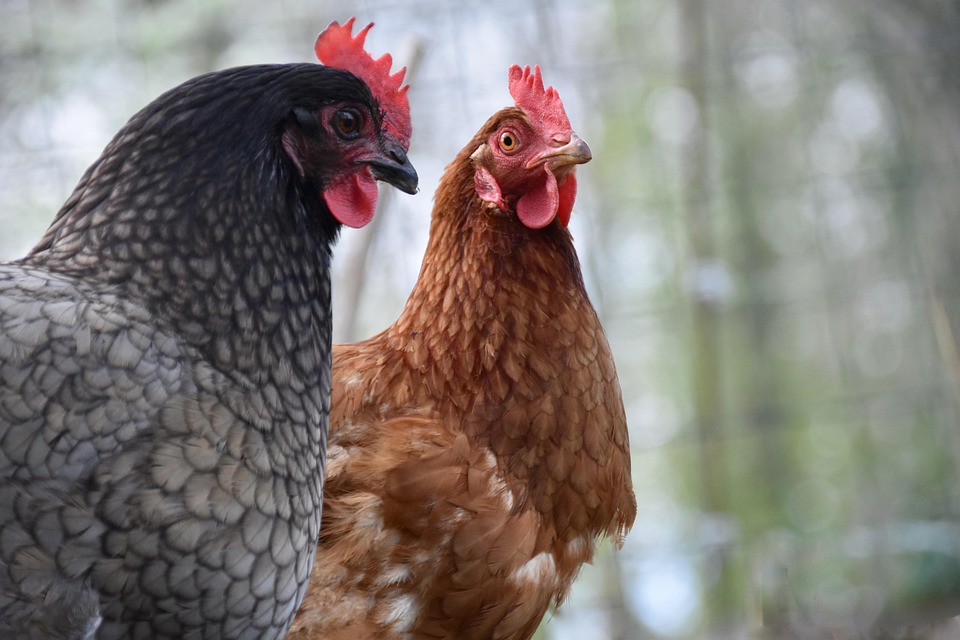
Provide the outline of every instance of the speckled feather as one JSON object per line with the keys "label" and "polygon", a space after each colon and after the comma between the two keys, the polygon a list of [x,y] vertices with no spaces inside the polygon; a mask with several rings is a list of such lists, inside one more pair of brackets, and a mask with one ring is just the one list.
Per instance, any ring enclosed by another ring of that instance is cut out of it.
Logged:
{"label": "speckled feather", "polygon": [[502,119],[519,113],[511,108],[493,117],[447,169],[437,192],[430,238],[419,280],[396,324],[360,344],[334,346],[331,426],[321,539],[310,589],[289,636],[298,640],[530,638],[551,604],[562,602],[582,564],[591,560],[599,537],[610,535],[619,543],[634,521],[636,506],[631,485],[627,430],[620,389],[608,343],[586,293],[570,234],[559,222],[535,231],[524,227],[515,216],[478,200],[470,157]]}
{"label": "speckled feather", "polygon": [[280,135],[301,125],[292,110],[314,111],[342,101],[379,113],[366,86],[348,73],[314,64],[243,67],[199,77],[163,95],[131,120],[88,171],[40,243],[26,258],[0,267],[0,638],[77,638],[102,638],[282,638],[305,592],[318,535],[330,383],[330,251],[339,229],[319,195],[325,179],[340,168],[318,139],[312,174],[301,179],[284,153]]}

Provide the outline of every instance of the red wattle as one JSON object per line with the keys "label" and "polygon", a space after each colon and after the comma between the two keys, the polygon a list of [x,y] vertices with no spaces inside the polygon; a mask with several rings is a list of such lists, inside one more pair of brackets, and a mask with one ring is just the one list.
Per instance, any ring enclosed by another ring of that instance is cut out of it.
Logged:
{"label": "red wattle", "polygon": [[547,226],[557,216],[559,200],[557,181],[552,171],[544,164],[545,177],[540,184],[524,193],[517,202],[516,209],[518,217],[523,224],[529,228],[538,229]]}
{"label": "red wattle", "polygon": [[361,228],[371,221],[375,213],[378,194],[377,184],[369,168],[365,166],[359,171],[340,177],[323,190],[323,198],[334,217],[341,223],[352,228]]}
{"label": "red wattle", "polygon": [[559,187],[559,204],[557,216],[560,222],[564,227],[568,226],[575,200],[577,191],[577,183],[575,175],[572,170],[566,177],[563,182]]}

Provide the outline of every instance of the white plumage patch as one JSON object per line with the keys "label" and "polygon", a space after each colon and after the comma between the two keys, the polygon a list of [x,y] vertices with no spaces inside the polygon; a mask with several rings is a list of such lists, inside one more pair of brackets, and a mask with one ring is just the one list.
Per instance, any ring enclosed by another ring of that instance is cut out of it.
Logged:
{"label": "white plumage patch", "polygon": [[392,627],[396,633],[402,633],[407,632],[414,621],[416,617],[417,602],[413,593],[395,597],[387,603],[384,618],[384,623]]}
{"label": "white plumage patch", "polygon": [[528,582],[538,584],[550,584],[556,580],[556,567],[552,553],[544,551],[538,554],[525,563],[513,573],[512,577],[515,582]]}
{"label": "white plumage patch", "polygon": [[588,537],[579,537],[570,541],[567,545],[567,553],[574,557],[580,557],[587,551],[592,557],[592,552],[594,545],[593,539]]}
{"label": "white plumage patch", "polygon": [[380,587],[384,587],[396,585],[410,580],[411,575],[409,566],[405,564],[384,564],[381,571],[377,575],[375,582],[375,586]]}
{"label": "white plumage patch", "polygon": [[102,617],[98,612],[96,616],[88,620],[88,621],[80,637],[84,640],[94,640],[95,635],[102,621]]}

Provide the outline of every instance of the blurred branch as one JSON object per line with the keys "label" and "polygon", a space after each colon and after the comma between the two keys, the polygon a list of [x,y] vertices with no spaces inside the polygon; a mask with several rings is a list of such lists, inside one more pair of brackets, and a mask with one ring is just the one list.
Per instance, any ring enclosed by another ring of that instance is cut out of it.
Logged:
{"label": "blurred branch", "polygon": [[636,619],[628,602],[628,595],[625,590],[622,562],[623,557],[612,544],[608,544],[596,561],[603,570],[606,577],[602,594],[610,623],[611,637],[615,640],[632,640],[651,636],[650,632],[644,628]]}
{"label": "blurred branch", "polygon": [[[354,251],[344,258],[344,279],[342,308],[337,308],[338,318],[333,342],[351,342],[359,339],[357,328],[357,320],[360,304],[366,287],[368,258],[379,237],[382,226],[382,213],[389,209],[396,194],[393,188],[380,188],[376,214],[364,230]],[[405,81],[413,87],[415,79],[425,49],[423,41],[418,38],[409,42],[407,51],[397,59],[407,60]]]}
{"label": "blurred branch", "polygon": [[947,308],[938,289],[934,287],[930,293],[930,302],[931,314],[935,332],[935,336],[942,359],[952,378],[956,392],[956,397],[960,399],[960,352]]}
{"label": "blurred branch", "polygon": [[[704,520],[710,526],[729,511],[727,457],[722,430],[722,387],[720,302],[700,287],[701,275],[715,266],[717,257],[710,185],[710,135],[708,82],[709,64],[706,0],[682,0],[679,4],[679,40],[682,44],[679,80],[688,90],[697,110],[700,126],[693,128],[681,149],[681,175],[689,250],[688,269],[692,309],[692,348],[693,402],[698,439],[697,458],[700,476],[700,494]],[[734,611],[735,591],[729,548],[719,544],[711,555],[710,562],[717,571],[716,581],[706,587],[704,597],[708,614],[708,625],[714,629],[727,629]]]}

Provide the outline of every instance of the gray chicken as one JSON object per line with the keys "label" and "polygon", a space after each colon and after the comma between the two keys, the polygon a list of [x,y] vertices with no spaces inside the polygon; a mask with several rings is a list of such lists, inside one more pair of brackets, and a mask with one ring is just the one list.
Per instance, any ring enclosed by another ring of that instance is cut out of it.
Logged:
{"label": "gray chicken", "polygon": [[392,75],[362,50],[364,32],[351,40],[352,22],[331,26],[317,42],[326,44],[328,66],[301,64],[240,67],[198,77],[164,94],[132,118],[83,177],[41,241],[26,257],[0,266],[0,638],[278,638],[284,635],[306,590],[319,530],[330,384],[330,250],[342,224],[359,227],[372,217],[378,178],[413,194],[418,176],[406,157],[411,127],[401,72]]}

